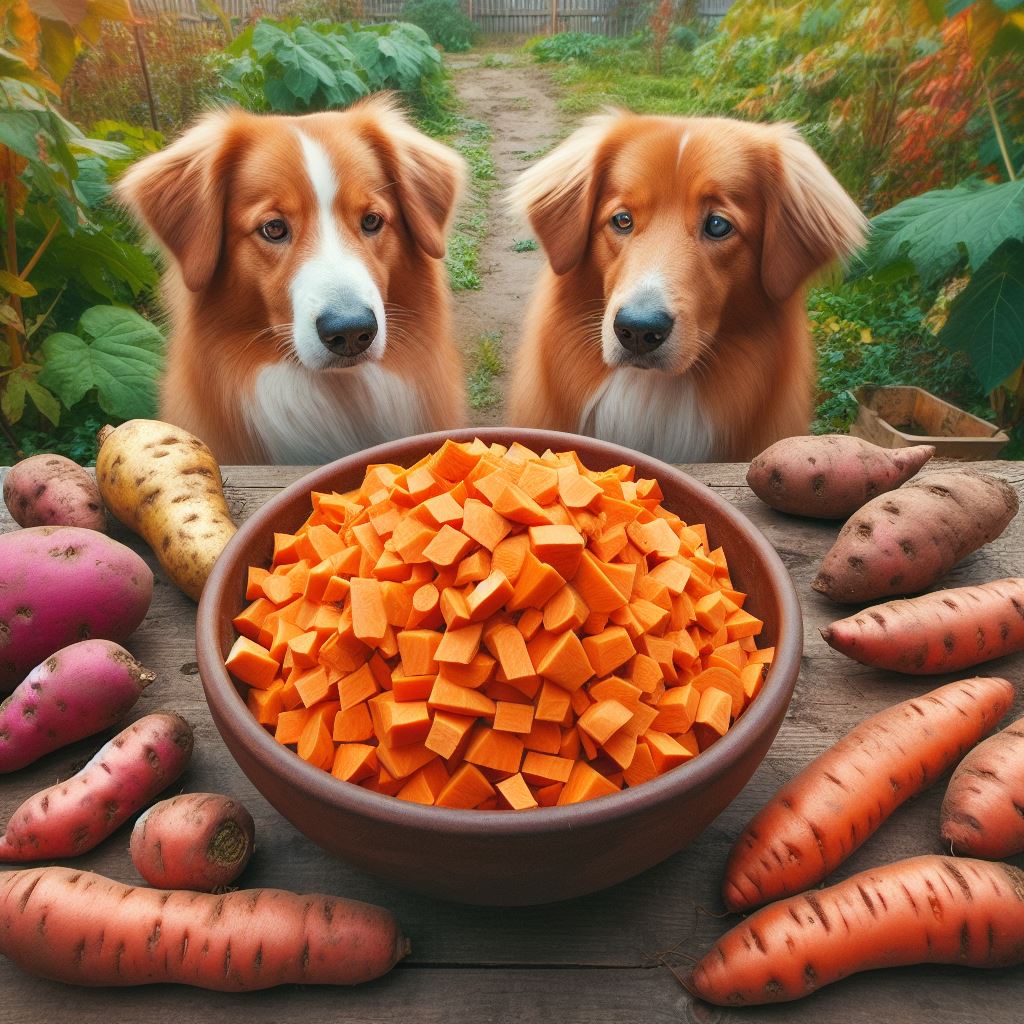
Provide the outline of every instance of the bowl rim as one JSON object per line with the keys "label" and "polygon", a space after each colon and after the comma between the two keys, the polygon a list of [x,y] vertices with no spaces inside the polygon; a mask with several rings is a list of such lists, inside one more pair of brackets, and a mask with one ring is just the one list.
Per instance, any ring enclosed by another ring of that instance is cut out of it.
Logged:
{"label": "bowl rim", "polygon": [[[378,445],[311,470],[272,497],[246,520],[224,548],[204,588],[197,611],[196,639],[201,681],[218,731],[227,729],[286,784],[331,807],[385,826],[401,823],[404,827],[452,836],[494,837],[554,834],[566,830],[599,826],[648,812],[683,793],[696,794],[735,767],[760,734],[777,716],[784,715],[798,677],[803,644],[801,607],[789,572],[767,538],[744,514],[709,487],[673,465],[624,447],[570,433],[523,428],[483,426],[415,435]],[[577,804],[534,808],[525,813],[428,806],[387,796],[339,779],[299,758],[295,752],[276,741],[251,713],[224,664],[220,648],[219,608],[229,599],[236,551],[240,551],[266,531],[262,521],[281,507],[324,486],[327,480],[375,464],[390,462],[396,446],[434,451],[447,439],[464,443],[478,437],[488,443],[519,439],[526,447],[559,450],[597,449],[614,464],[636,465],[642,477],[675,477],[702,496],[714,513],[745,534],[775,582],[780,612],[774,657],[758,697],[720,740],[696,758],[638,786]]]}

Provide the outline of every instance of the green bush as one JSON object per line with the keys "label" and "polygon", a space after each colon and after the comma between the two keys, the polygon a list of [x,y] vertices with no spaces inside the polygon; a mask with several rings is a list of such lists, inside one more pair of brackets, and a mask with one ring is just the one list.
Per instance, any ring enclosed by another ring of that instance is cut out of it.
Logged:
{"label": "green bush", "polygon": [[541,38],[532,44],[530,48],[536,59],[542,62],[561,62],[575,61],[586,63],[605,55],[608,51],[615,48],[612,40],[604,36],[580,32],[569,32]]}
{"label": "green bush", "polygon": [[950,352],[923,323],[924,309],[931,305],[931,295],[904,287],[874,285],[843,285],[834,290],[823,287],[811,290],[808,302],[819,367],[818,400],[813,430],[817,433],[847,432],[857,410],[852,390],[862,384],[919,386],[987,419],[992,413],[963,353]]}
{"label": "green bush", "polygon": [[469,50],[476,36],[476,30],[472,21],[462,10],[457,0],[407,0],[401,11],[402,20],[417,25],[427,33],[432,41],[450,52],[463,52]]}
{"label": "green bush", "polygon": [[417,26],[404,23],[366,26],[317,22],[307,26],[294,19],[279,21],[262,20],[238,36],[228,49],[220,71],[225,95],[248,109],[290,114],[345,107],[368,94],[383,90],[399,90],[413,102],[423,104],[429,96],[431,87],[442,75],[440,57],[424,31]]}

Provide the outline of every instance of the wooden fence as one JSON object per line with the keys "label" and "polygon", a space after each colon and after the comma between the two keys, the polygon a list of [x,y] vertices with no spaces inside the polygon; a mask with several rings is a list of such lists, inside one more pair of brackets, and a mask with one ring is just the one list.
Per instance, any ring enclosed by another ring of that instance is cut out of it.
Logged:
{"label": "wooden fence", "polygon": [[[481,32],[485,34],[537,35],[550,31],[553,14],[558,31],[585,32],[615,37],[631,34],[644,20],[642,5],[638,0],[461,0],[461,4]],[[205,7],[200,0],[133,0],[133,7],[139,15],[172,14],[184,25],[216,21],[209,7]],[[248,21],[260,15],[275,16],[284,5],[284,0],[219,0],[219,5],[230,17]],[[362,0],[362,20],[369,23],[399,20],[405,0]],[[722,18],[734,0],[698,0],[697,17],[716,21]]]}

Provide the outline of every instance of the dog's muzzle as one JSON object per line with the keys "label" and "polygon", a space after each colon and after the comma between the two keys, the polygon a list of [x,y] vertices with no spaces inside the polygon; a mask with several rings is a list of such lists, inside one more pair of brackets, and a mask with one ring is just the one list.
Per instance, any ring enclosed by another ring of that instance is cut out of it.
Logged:
{"label": "dog's muzzle", "polygon": [[316,318],[317,333],[324,346],[331,352],[339,356],[350,358],[360,355],[370,347],[378,332],[378,323],[374,312],[367,305],[354,310],[338,311],[327,311]]}
{"label": "dog's muzzle", "polygon": [[646,355],[659,347],[668,339],[674,324],[674,318],[663,308],[628,304],[621,307],[616,314],[613,323],[613,330],[621,346],[633,355]]}

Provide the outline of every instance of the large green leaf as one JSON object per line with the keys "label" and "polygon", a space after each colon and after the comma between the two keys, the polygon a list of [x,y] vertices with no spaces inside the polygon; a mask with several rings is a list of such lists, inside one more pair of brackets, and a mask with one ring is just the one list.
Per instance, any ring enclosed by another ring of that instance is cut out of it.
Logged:
{"label": "large green leaf", "polygon": [[109,306],[95,306],[82,315],[79,327],[82,336],[60,333],[50,335],[42,345],[44,369],[39,382],[57,393],[64,405],[70,407],[95,388],[100,407],[109,414],[123,419],[152,417],[156,410],[156,382],[163,363],[164,340],[159,330],[132,310]]}
{"label": "large green leaf", "polygon": [[931,191],[904,201],[873,219],[868,244],[854,263],[851,276],[855,278],[881,271],[893,264],[908,260],[923,281],[929,285],[949,276],[962,264],[965,252],[969,267],[976,272],[1007,239],[1024,239],[1024,180],[994,184],[975,181],[961,183],[952,189]]}
{"label": "large green leaf", "polygon": [[965,352],[984,389],[990,392],[1019,368],[1024,359],[1024,242],[1014,240],[1005,243],[975,274],[968,285],[951,306],[947,321],[939,335],[939,341],[948,347]]}

